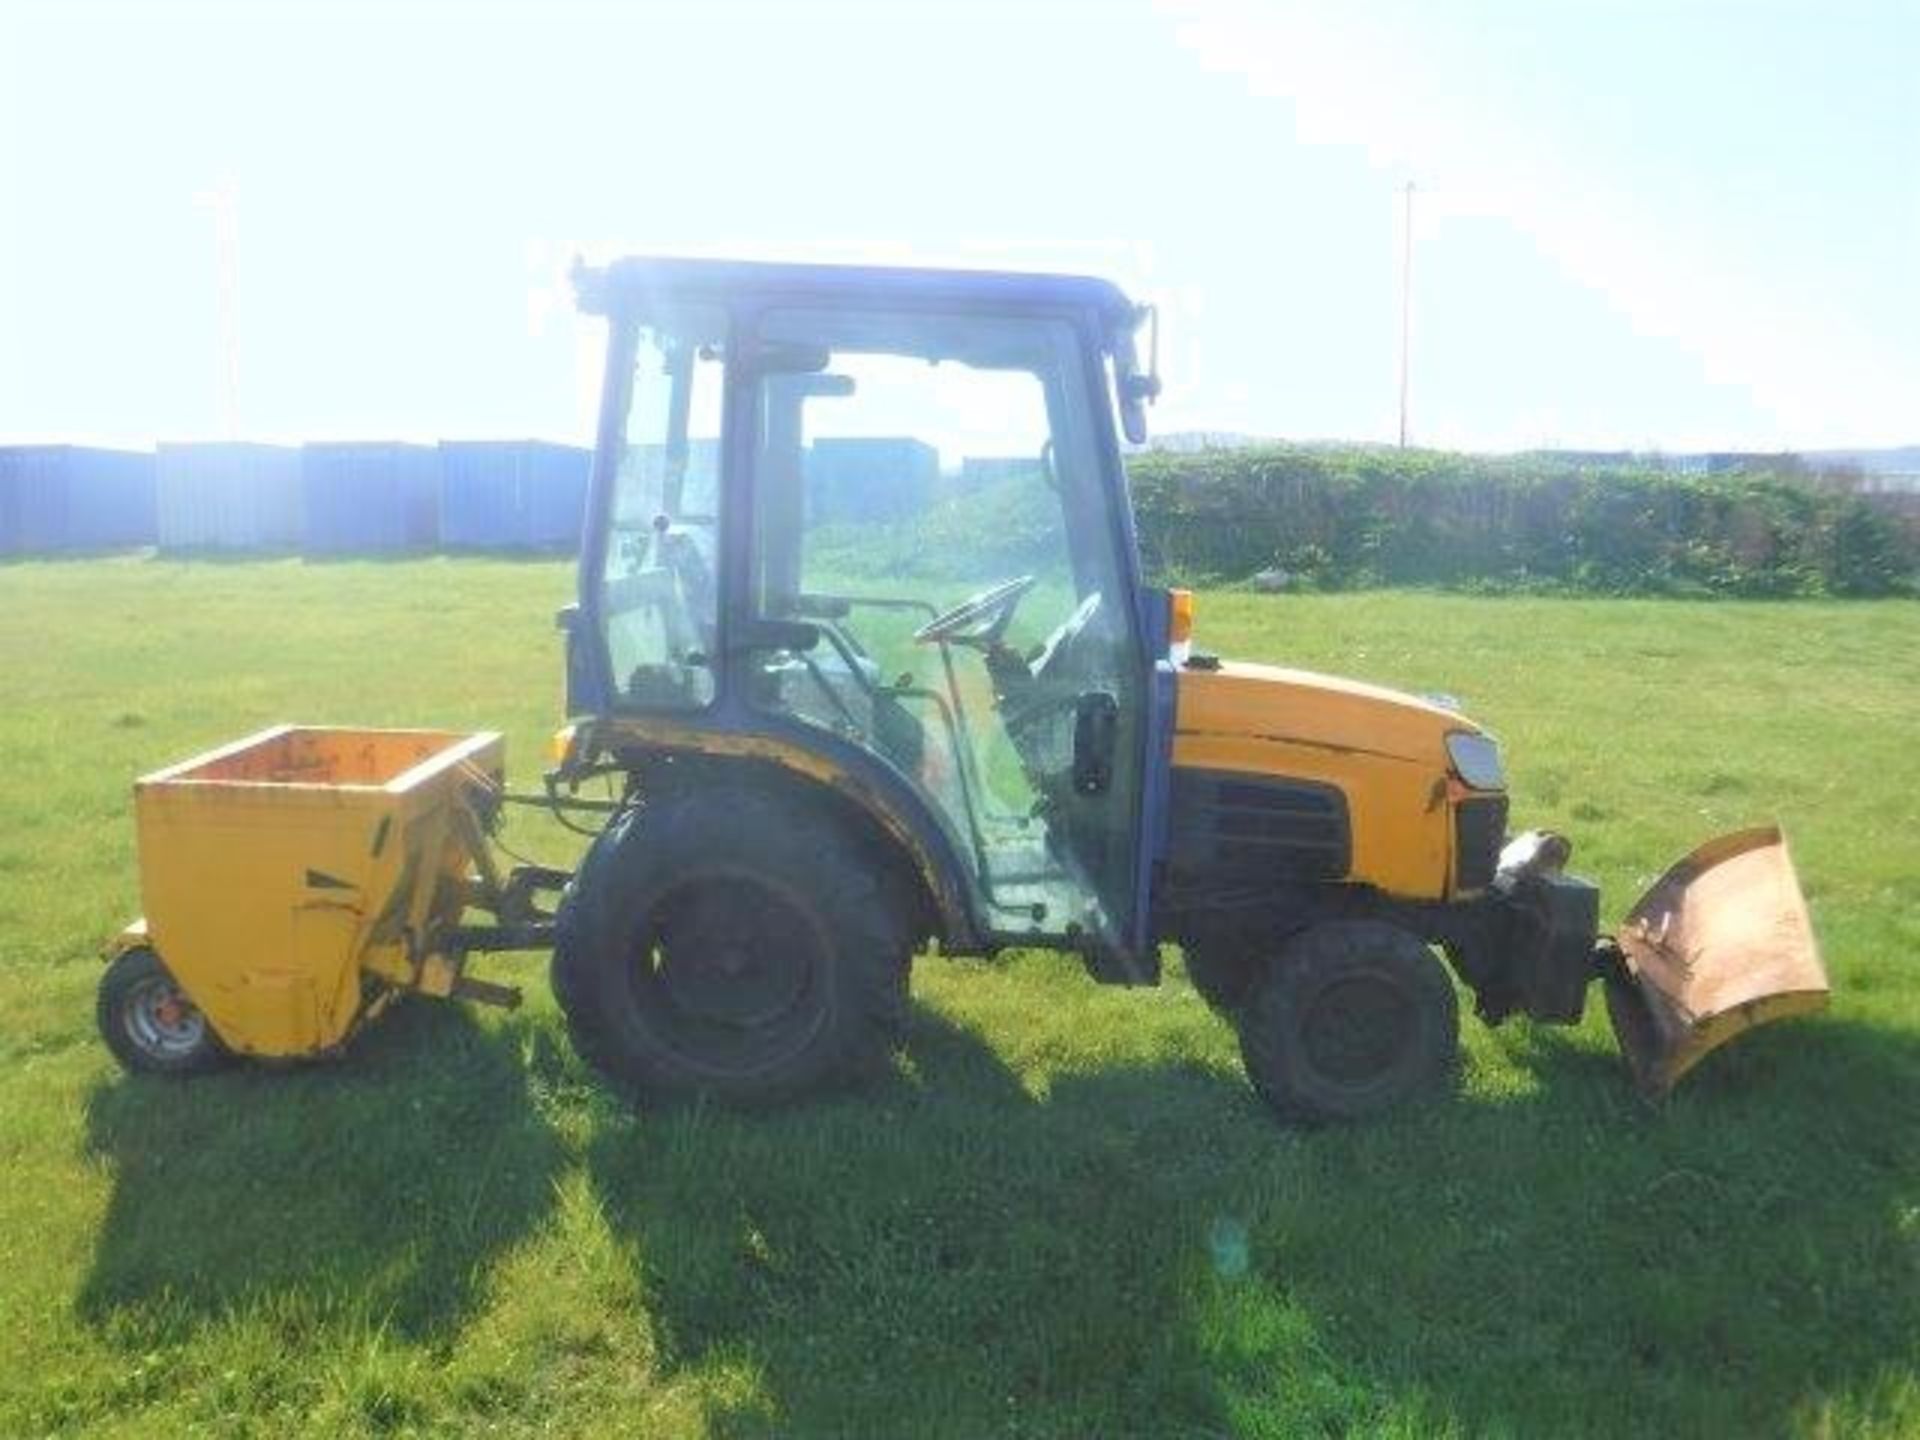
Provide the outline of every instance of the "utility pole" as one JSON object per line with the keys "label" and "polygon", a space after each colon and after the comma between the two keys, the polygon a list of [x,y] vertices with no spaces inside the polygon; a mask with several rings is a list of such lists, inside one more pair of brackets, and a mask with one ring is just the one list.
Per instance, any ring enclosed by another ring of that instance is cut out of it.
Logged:
{"label": "utility pole", "polygon": [[1410,326],[1412,222],[1414,183],[1410,179],[1404,185],[1404,221],[1399,406],[1399,448],[1406,449],[1408,438],[1409,346]]}
{"label": "utility pole", "polygon": [[238,391],[239,369],[237,299],[237,193],[232,181],[223,179],[214,189],[196,194],[194,203],[212,211],[214,234],[216,316],[219,351],[216,373],[223,438],[234,440],[238,427]]}

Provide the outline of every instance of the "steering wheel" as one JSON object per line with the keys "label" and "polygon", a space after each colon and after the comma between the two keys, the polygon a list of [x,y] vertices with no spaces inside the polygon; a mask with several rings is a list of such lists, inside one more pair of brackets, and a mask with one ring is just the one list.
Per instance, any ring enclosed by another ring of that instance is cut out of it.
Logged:
{"label": "steering wheel", "polygon": [[1010,621],[1019,601],[1037,582],[1033,575],[1023,575],[996,584],[974,595],[922,625],[912,635],[919,644],[953,642],[989,647],[998,641]]}

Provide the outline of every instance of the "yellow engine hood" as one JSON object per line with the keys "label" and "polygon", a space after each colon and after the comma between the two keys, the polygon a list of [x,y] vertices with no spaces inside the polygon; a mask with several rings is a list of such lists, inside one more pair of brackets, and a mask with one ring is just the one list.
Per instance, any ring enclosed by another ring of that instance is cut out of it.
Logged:
{"label": "yellow engine hood", "polygon": [[1476,731],[1480,728],[1460,714],[1403,693],[1357,681],[1286,668],[1239,662],[1223,662],[1218,670],[1184,669],[1179,673],[1176,728],[1182,736],[1245,737],[1289,742],[1343,751],[1368,753],[1447,767],[1444,739],[1449,732]]}

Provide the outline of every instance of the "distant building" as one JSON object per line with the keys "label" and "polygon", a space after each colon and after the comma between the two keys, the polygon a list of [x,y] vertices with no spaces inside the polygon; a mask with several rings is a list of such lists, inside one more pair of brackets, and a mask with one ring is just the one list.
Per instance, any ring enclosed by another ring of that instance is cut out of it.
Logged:
{"label": "distant building", "polygon": [[292,550],[300,545],[303,532],[302,457],[298,448],[233,442],[162,444],[157,449],[157,531],[159,547],[171,551],[219,550],[245,552]]}
{"label": "distant building", "polygon": [[106,550],[154,544],[156,534],[155,465],[153,454],[64,445],[0,446],[0,555]]}
{"label": "distant building", "polygon": [[933,504],[940,481],[939,452],[933,446],[909,437],[820,438],[809,446],[805,463],[809,524],[852,523],[899,520],[925,511]]}
{"label": "distant building", "polygon": [[591,456],[582,448],[531,441],[441,441],[440,544],[447,549],[497,549],[569,552],[577,549],[581,533]]}

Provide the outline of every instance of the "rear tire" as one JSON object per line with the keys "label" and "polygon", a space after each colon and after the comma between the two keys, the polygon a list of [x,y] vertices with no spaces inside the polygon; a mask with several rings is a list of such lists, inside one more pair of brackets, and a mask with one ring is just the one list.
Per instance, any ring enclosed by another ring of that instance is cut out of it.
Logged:
{"label": "rear tire", "polygon": [[551,979],[576,1048],[599,1072],[644,1100],[704,1097],[745,1104],[781,1102],[878,1066],[904,1029],[912,937],[900,903],[883,882],[887,867],[808,797],[735,785],[669,792],[616,819],[592,849],[562,904]]}
{"label": "rear tire", "polygon": [[231,1058],[198,1007],[187,996],[153,949],[143,945],[123,951],[110,961],[97,990],[96,1019],[106,1045],[123,1066],[131,1072],[180,1076],[203,1073],[221,1067]]}
{"label": "rear tire", "polygon": [[1425,1093],[1439,1092],[1452,1081],[1457,1061],[1459,1011],[1451,982],[1440,962],[1416,936],[1391,924],[1371,921],[1340,921],[1316,925],[1292,937],[1259,973],[1240,1014],[1240,1043],[1247,1074],[1258,1092],[1283,1119],[1312,1125],[1373,1117]]}

